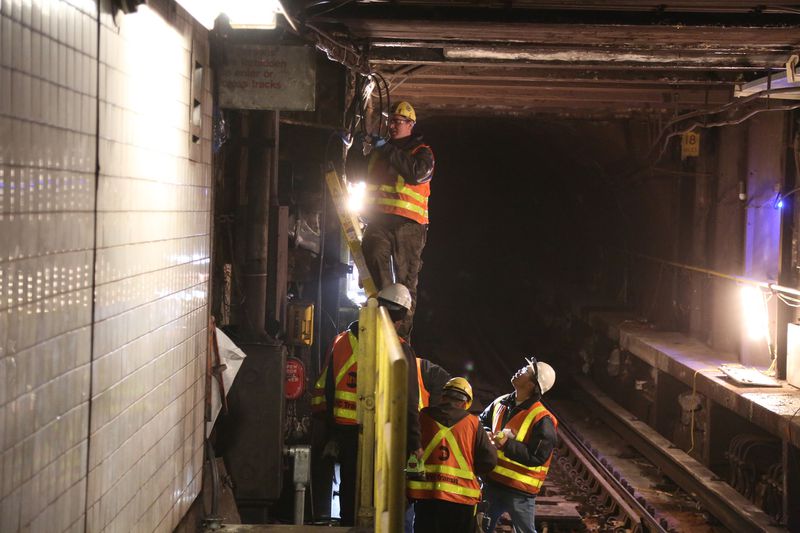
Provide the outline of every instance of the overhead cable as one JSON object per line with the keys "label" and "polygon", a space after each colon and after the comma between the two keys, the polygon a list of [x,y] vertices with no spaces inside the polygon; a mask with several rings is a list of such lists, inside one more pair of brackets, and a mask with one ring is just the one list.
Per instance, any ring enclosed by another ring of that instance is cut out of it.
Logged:
{"label": "overhead cable", "polygon": [[[754,286],[771,293],[780,294],[791,300],[797,299],[800,304],[800,290],[794,288],[783,286],[767,281],[763,281],[729,274],[709,269],[667,260],[628,250],[621,250],[622,252],[632,256],[690,271],[704,274],[711,276],[736,282],[742,284]],[[782,297],[780,301],[784,301]]]}
{"label": "overhead cable", "polygon": [[732,101],[711,110],[696,110],[673,118],[662,128],[648,152],[650,157],[660,145],[660,150],[653,163],[659,161],[666,151],[671,138],[690,132],[697,128],[711,128],[739,124],[760,113],[771,111],[790,111],[800,108],[800,104],[772,107],[768,99],[766,107],[757,108],[741,116],[713,122],[695,121],[674,131],[670,131],[673,127],[681,122],[694,118],[702,117],[706,118],[727,111],[735,111],[755,100],[776,94],[796,92],[797,88],[783,88],[779,89],[768,89],[737,100]]}

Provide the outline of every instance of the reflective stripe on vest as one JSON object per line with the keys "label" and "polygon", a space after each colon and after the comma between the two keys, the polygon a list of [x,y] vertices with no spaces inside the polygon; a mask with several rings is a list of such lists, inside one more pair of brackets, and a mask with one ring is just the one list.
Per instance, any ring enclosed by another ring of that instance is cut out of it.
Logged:
{"label": "reflective stripe on vest", "polygon": [[428,407],[430,403],[430,395],[429,391],[425,387],[423,378],[422,374],[421,363],[420,357],[416,359],[417,367],[417,374],[418,380],[419,396],[418,409],[420,410],[425,407]]}
{"label": "reflective stripe on vest", "polygon": [[312,391],[311,406],[312,413],[321,413],[325,411],[327,407],[327,404],[325,394],[325,387],[328,369],[327,364],[322,370],[318,378],[315,383]]}
{"label": "reflective stripe on vest", "polygon": [[[429,222],[428,207],[428,199],[430,195],[430,182],[416,185],[408,185],[400,174],[393,174],[387,160],[381,156],[380,151],[374,151],[368,162],[368,168],[367,172],[370,177],[367,187],[368,194],[366,200],[368,204],[373,204],[381,212],[403,216],[424,225]],[[423,148],[430,148],[426,145],[419,145],[411,152],[412,154]]]}
{"label": "reflective stripe on vest", "polygon": [[[548,458],[544,465],[536,466],[527,466],[508,458],[502,450],[498,450],[498,464],[487,477],[502,484],[518,490],[532,494],[538,493],[546,477],[552,456]],[[557,423],[556,419],[540,402],[536,402],[527,410],[520,413],[511,418],[505,427],[512,429],[516,432],[515,440],[522,442],[527,442],[531,427],[546,416],[550,417],[555,427]],[[497,400],[493,410],[492,428],[495,433],[503,430],[502,421],[507,407]]]}
{"label": "reflective stripe on vest", "polygon": [[480,501],[481,491],[473,469],[474,440],[480,424],[474,415],[468,415],[451,427],[439,424],[424,411],[420,413],[421,439],[425,446],[422,457],[426,476],[425,481],[407,481],[408,495],[410,499],[437,499],[462,504],[474,505]]}
{"label": "reflective stripe on vest", "polygon": [[331,371],[335,372],[334,377],[334,396],[333,415],[335,423],[343,425],[355,425],[357,421],[357,394],[355,390],[356,385],[355,380],[344,379],[351,373],[357,373],[357,348],[358,340],[352,332],[348,331],[339,335],[335,341],[332,356]]}

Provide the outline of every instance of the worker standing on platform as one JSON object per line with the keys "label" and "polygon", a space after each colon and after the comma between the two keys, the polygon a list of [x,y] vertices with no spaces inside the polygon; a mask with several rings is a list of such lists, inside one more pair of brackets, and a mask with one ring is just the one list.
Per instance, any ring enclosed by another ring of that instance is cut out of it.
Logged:
{"label": "worker standing on platform", "polygon": [[484,494],[489,504],[488,514],[490,518],[489,533],[493,532],[499,518],[504,512],[508,512],[516,530],[522,533],[535,533],[535,499],[546,477],[556,442],[557,419],[541,404],[541,396],[553,387],[555,380],[555,372],[549,364],[527,358],[527,365],[518,370],[510,380],[515,392],[499,397],[480,414],[480,420],[487,432],[491,432],[494,443],[498,450],[498,464],[488,476]]}
{"label": "worker standing on platform", "polygon": [[[355,491],[357,472],[358,440],[359,429],[357,423],[357,364],[358,324],[357,320],[334,339],[325,376],[324,397],[318,402],[325,407],[331,437],[323,454],[340,463],[340,487],[339,491],[341,526],[353,526],[355,522]],[[411,298],[406,288],[399,284],[391,284],[378,293],[378,304],[387,308],[391,320],[398,326],[411,306]],[[407,449],[413,452],[420,450],[420,434],[418,412],[419,392],[416,372],[408,371]],[[400,342],[410,370],[417,367],[415,354],[408,343]],[[312,393],[312,402],[321,396]]]}
{"label": "worker standing on platform", "polygon": [[408,481],[408,498],[414,501],[415,514],[414,533],[463,532],[475,531],[475,506],[481,501],[481,490],[477,476],[490,472],[497,462],[497,452],[475,416],[468,413],[473,397],[471,386],[464,378],[457,377],[448,381],[443,390],[440,405],[425,408],[420,412],[423,452],[421,459],[424,464],[425,479]]}
{"label": "worker standing on platform", "polygon": [[372,138],[371,151],[364,159],[360,150],[352,150],[347,164],[347,177],[352,181],[363,177],[367,186],[366,209],[365,216],[367,224],[362,241],[362,248],[368,269],[379,290],[395,282],[406,286],[411,295],[411,306],[397,332],[402,338],[409,338],[415,310],[418,274],[421,268],[421,254],[425,245],[429,220],[428,202],[435,161],[431,148],[424,143],[421,136],[413,134],[417,114],[408,102],[400,102],[394,108],[389,121],[389,141],[379,138]]}

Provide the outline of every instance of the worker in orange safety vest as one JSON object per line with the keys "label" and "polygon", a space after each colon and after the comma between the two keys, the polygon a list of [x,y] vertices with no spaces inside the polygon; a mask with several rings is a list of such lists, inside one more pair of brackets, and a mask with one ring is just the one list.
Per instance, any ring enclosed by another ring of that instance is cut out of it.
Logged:
{"label": "worker in orange safety vest", "polygon": [[[440,400],[443,387],[451,377],[447,370],[425,358],[416,357],[416,366],[419,395],[418,407],[421,409],[430,405],[437,405]],[[311,408],[312,414],[318,417],[324,416],[327,411],[327,403],[325,395],[325,388],[329,362],[331,356],[330,354],[311,391]],[[333,344],[336,345],[336,339]]]}
{"label": "worker in orange safety vest", "polygon": [[[315,384],[312,394],[312,408],[320,414],[323,409],[330,437],[322,454],[340,463],[340,481],[339,493],[341,526],[353,526],[355,521],[355,489],[357,470],[358,440],[359,429],[357,418],[357,370],[358,322],[356,321],[334,339],[325,370]],[[387,309],[390,318],[396,325],[400,323],[412,303],[407,289],[399,284],[392,284],[378,293],[378,303]],[[407,385],[408,395],[407,418],[407,450],[415,451],[420,448],[418,408],[419,399],[418,380],[416,374],[409,371]],[[416,357],[411,346],[403,341],[402,346],[409,368],[417,368]]]}
{"label": "worker in orange safety vest", "polygon": [[371,276],[380,290],[395,282],[402,284],[409,290],[412,300],[410,309],[397,329],[399,336],[409,338],[415,310],[418,274],[422,266],[421,255],[426,242],[429,220],[428,203],[435,162],[433,152],[414,129],[417,119],[416,112],[408,102],[400,102],[393,107],[388,123],[389,141],[375,136],[367,140],[363,150],[354,149],[349,152],[346,168],[347,180],[354,183],[363,180],[366,186],[365,217],[367,223],[362,242],[364,257]]}
{"label": "worker in orange safety vest", "polygon": [[489,533],[493,533],[499,517],[508,511],[516,531],[523,533],[535,533],[535,498],[546,478],[556,441],[557,420],[541,403],[541,396],[553,387],[556,373],[550,365],[532,358],[512,376],[511,382],[515,392],[500,397],[490,404],[479,417],[485,430],[491,433],[493,441],[498,450],[498,463],[489,475],[485,487],[485,496],[489,504],[488,515],[490,520]]}
{"label": "worker in orange safety vest", "polygon": [[407,494],[409,499],[414,501],[415,516],[413,529],[415,533],[466,532],[474,530],[476,505],[481,501],[481,490],[478,475],[484,475],[492,470],[497,462],[497,451],[483,429],[477,417],[468,413],[473,397],[471,385],[462,376],[450,379],[443,388],[441,402],[438,406],[424,408],[419,412],[423,451],[421,460],[424,464],[425,479],[410,479],[407,483]]}

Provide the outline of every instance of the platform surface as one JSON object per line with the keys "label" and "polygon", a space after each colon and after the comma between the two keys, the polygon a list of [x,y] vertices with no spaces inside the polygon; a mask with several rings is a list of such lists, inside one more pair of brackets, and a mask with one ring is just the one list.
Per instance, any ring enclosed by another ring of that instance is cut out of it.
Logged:
{"label": "platform surface", "polygon": [[776,436],[800,447],[800,390],[790,385],[784,380],[779,380],[780,387],[743,387],[728,379],[718,368],[720,364],[733,364],[739,362],[735,354],[713,350],[703,343],[680,333],[659,331],[640,321],[633,314],[619,311],[589,310],[583,316],[592,326],[603,331],[622,348],[655,368],[668,373],[691,388],[695,379],[697,391]]}

